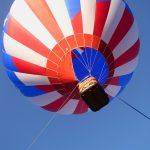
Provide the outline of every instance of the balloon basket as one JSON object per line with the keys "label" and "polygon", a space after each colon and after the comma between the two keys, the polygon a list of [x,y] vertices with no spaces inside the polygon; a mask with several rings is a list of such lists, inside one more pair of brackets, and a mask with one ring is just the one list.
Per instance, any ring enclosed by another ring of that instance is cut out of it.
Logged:
{"label": "balloon basket", "polygon": [[79,84],[79,88],[80,94],[82,98],[92,111],[94,111],[94,112],[99,110],[109,103],[109,99],[107,94],[105,92],[102,87],[97,80],[93,77],[88,77]]}

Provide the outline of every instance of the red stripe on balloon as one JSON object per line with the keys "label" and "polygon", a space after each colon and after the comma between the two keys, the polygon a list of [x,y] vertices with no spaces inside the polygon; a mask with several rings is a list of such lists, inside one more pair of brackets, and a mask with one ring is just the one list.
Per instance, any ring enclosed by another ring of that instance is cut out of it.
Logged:
{"label": "red stripe on balloon", "polygon": [[98,49],[99,47],[100,42],[100,38],[97,36],[93,36],[92,48]]}
{"label": "red stripe on balloon", "polygon": [[63,108],[70,99],[70,98],[64,96],[51,103],[47,105],[42,107],[43,108],[49,111],[56,112],[60,110],[62,109],[60,108]]}
{"label": "red stripe on balloon", "polygon": [[88,111],[88,107],[82,99],[81,98],[74,112],[74,114],[79,114],[84,113]]}
{"label": "red stripe on balloon", "polygon": [[106,20],[108,13],[110,5],[110,2],[97,2],[96,5],[95,21],[94,30],[94,35],[96,35],[100,37],[102,33]]}
{"label": "red stripe on balloon", "polygon": [[84,34],[84,37],[85,47],[92,47],[92,44],[93,36],[89,34]]}
{"label": "red stripe on balloon", "polygon": [[119,77],[115,77],[111,79],[110,84],[113,85],[119,85]]}
{"label": "red stripe on balloon", "polygon": [[130,29],[133,23],[134,19],[131,13],[126,9],[125,9],[124,13],[114,33],[108,45],[109,48],[113,51],[114,49],[119,43],[123,39]]}
{"label": "red stripe on balloon", "polygon": [[73,18],[72,23],[72,24],[74,31],[75,34],[79,33],[83,33],[83,29],[82,20],[82,16],[81,12],[82,11],[78,12],[76,16]]}
{"label": "red stripe on balloon", "polygon": [[37,88],[45,92],[50,92],[55,91],[55,88],[51,85],[41,85],[37,86],[34,86]]}
{"label": "red stripe on balloon", "polygon": [[105,58],[108,65],[109,69],[108,79],[103,87],[103,88],[107,87],[105,86],[109,84],[114,73],[114,57],[111,50],[109,49],[106,43],[102,40],[101,40],[99,45],[99,49],[98,50],[102,53]]}
{"label": "red stripe on balloon", "polygon": [[58,92],[63,90],[64,86],[62,84],[58,84],[58,85],[53,86],[55,85],[44,85],[34,86],[37,88],[45,92],[49,92],[56,91],[56,87]]}
{"label": "red stripe on balloon", "polygon": [[42,24],[46,27],[49,32],[54,38],[58,43],[63,37],[63,34],[53,15],[50,9],[45,1],[41,0],[39,0],[35,2],[35,0],[26,0],[26,2],[32,10],[37,17],[38,17]]}
{"label": "red stripe on balloon", "polygon": [[122,55],[118,58],[116,59],[114,63],[115,67],[115,68],[127,63],[128,62],[135,58],[138,54],[140,46],[140,43],[139,38],[136,43],[128,50]]}
{"label": "red stripe on balloon", "polygon": [[17,41],[21,43],[27,47],[28,47],[34,51],[40,54],[45,57],[47,57],[49,53],[49,49],[45,46],[28,31],[21,25],[11,16],[10,17],[8,23],[7,34]]}
{"label": "red stripe on balloon", "polygon": [[41,67],[31,63],[25,61],[14,57],[12,57],[12,59],[16,67],[19,72],[31,74],[42,75],[46,75],[46,68]]}

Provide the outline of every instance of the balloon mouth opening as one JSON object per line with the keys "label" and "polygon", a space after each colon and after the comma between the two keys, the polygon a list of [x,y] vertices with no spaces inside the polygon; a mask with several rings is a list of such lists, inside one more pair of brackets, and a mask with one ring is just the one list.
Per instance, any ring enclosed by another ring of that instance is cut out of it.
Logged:
{"label": "balloon mouth opening", "polygon": [[104,85],[106,82],[108,78],[109,74],[109,67],[107,61],[101,52],[93,48],[89,47],[78,47],[80,48],[73,49],[72,52],[72,63],[74,71],[76,77],[79,82],[83,81],[86,78],[92,76],[102,85]]}
{"label": "balloon mouth opening", "polygon": [[83,100],[88,106],[91,110],[95,112],[99,110],[105,106],[109,103],[109,99],[107,94],[106,94],[104,90],[98,81],[92,76],[91,77],[87,77],[82,81],[79,83],[79,89],[80,95]]}

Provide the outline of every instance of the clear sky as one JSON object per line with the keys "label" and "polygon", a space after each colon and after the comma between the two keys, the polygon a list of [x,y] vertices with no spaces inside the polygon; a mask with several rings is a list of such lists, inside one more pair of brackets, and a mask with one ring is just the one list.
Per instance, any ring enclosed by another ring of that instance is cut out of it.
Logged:
{"label": "clear sky", "polygon": [[[43,134],[37,142],[33,145],[32,150],[150,150],[150,122],[116,99],[114,101],[97,113],[89,113],[81,115],[72,115],[68,116],[58,115],[54,121]],[[26,147],[31,143],[33,139],[53,114],[43,110],[31,104],[27,100],[13,85],[9,80],[5,73],[1,58],[0,56],[0,150],[26,150]],[[150,116],[150,90],[149,86],[150,82],[149,75],[150,77],[150,52],[149,47],[150,43],[149,39],[150,31],[150,0],[126,0],[133,12],[139,26],[140,31],[141,47],[139,63],[132,79],[128,86],[120,96],[128,102],[146,114]],[[5,17],[13,0],[0,0],[0,33],[2,30],[2,25]]]}

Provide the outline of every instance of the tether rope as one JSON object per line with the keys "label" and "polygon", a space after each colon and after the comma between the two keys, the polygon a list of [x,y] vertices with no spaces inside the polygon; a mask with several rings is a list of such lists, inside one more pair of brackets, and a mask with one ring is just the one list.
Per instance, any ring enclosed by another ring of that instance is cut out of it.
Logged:
{"label": "tether rope", "polygon": [[70,94],[69,94],[65,100],[59,108],[58,111],[54,114],[52,116],[40,131],[36,136],[31,143],[26,149],[27,150],[31,150],[32,147],[40,137],[43,133],[54,120],[56,118],[57,114],[57,113],[62,107],[70,97],[73,93],[77,87],[79,85],[77,84]]}

